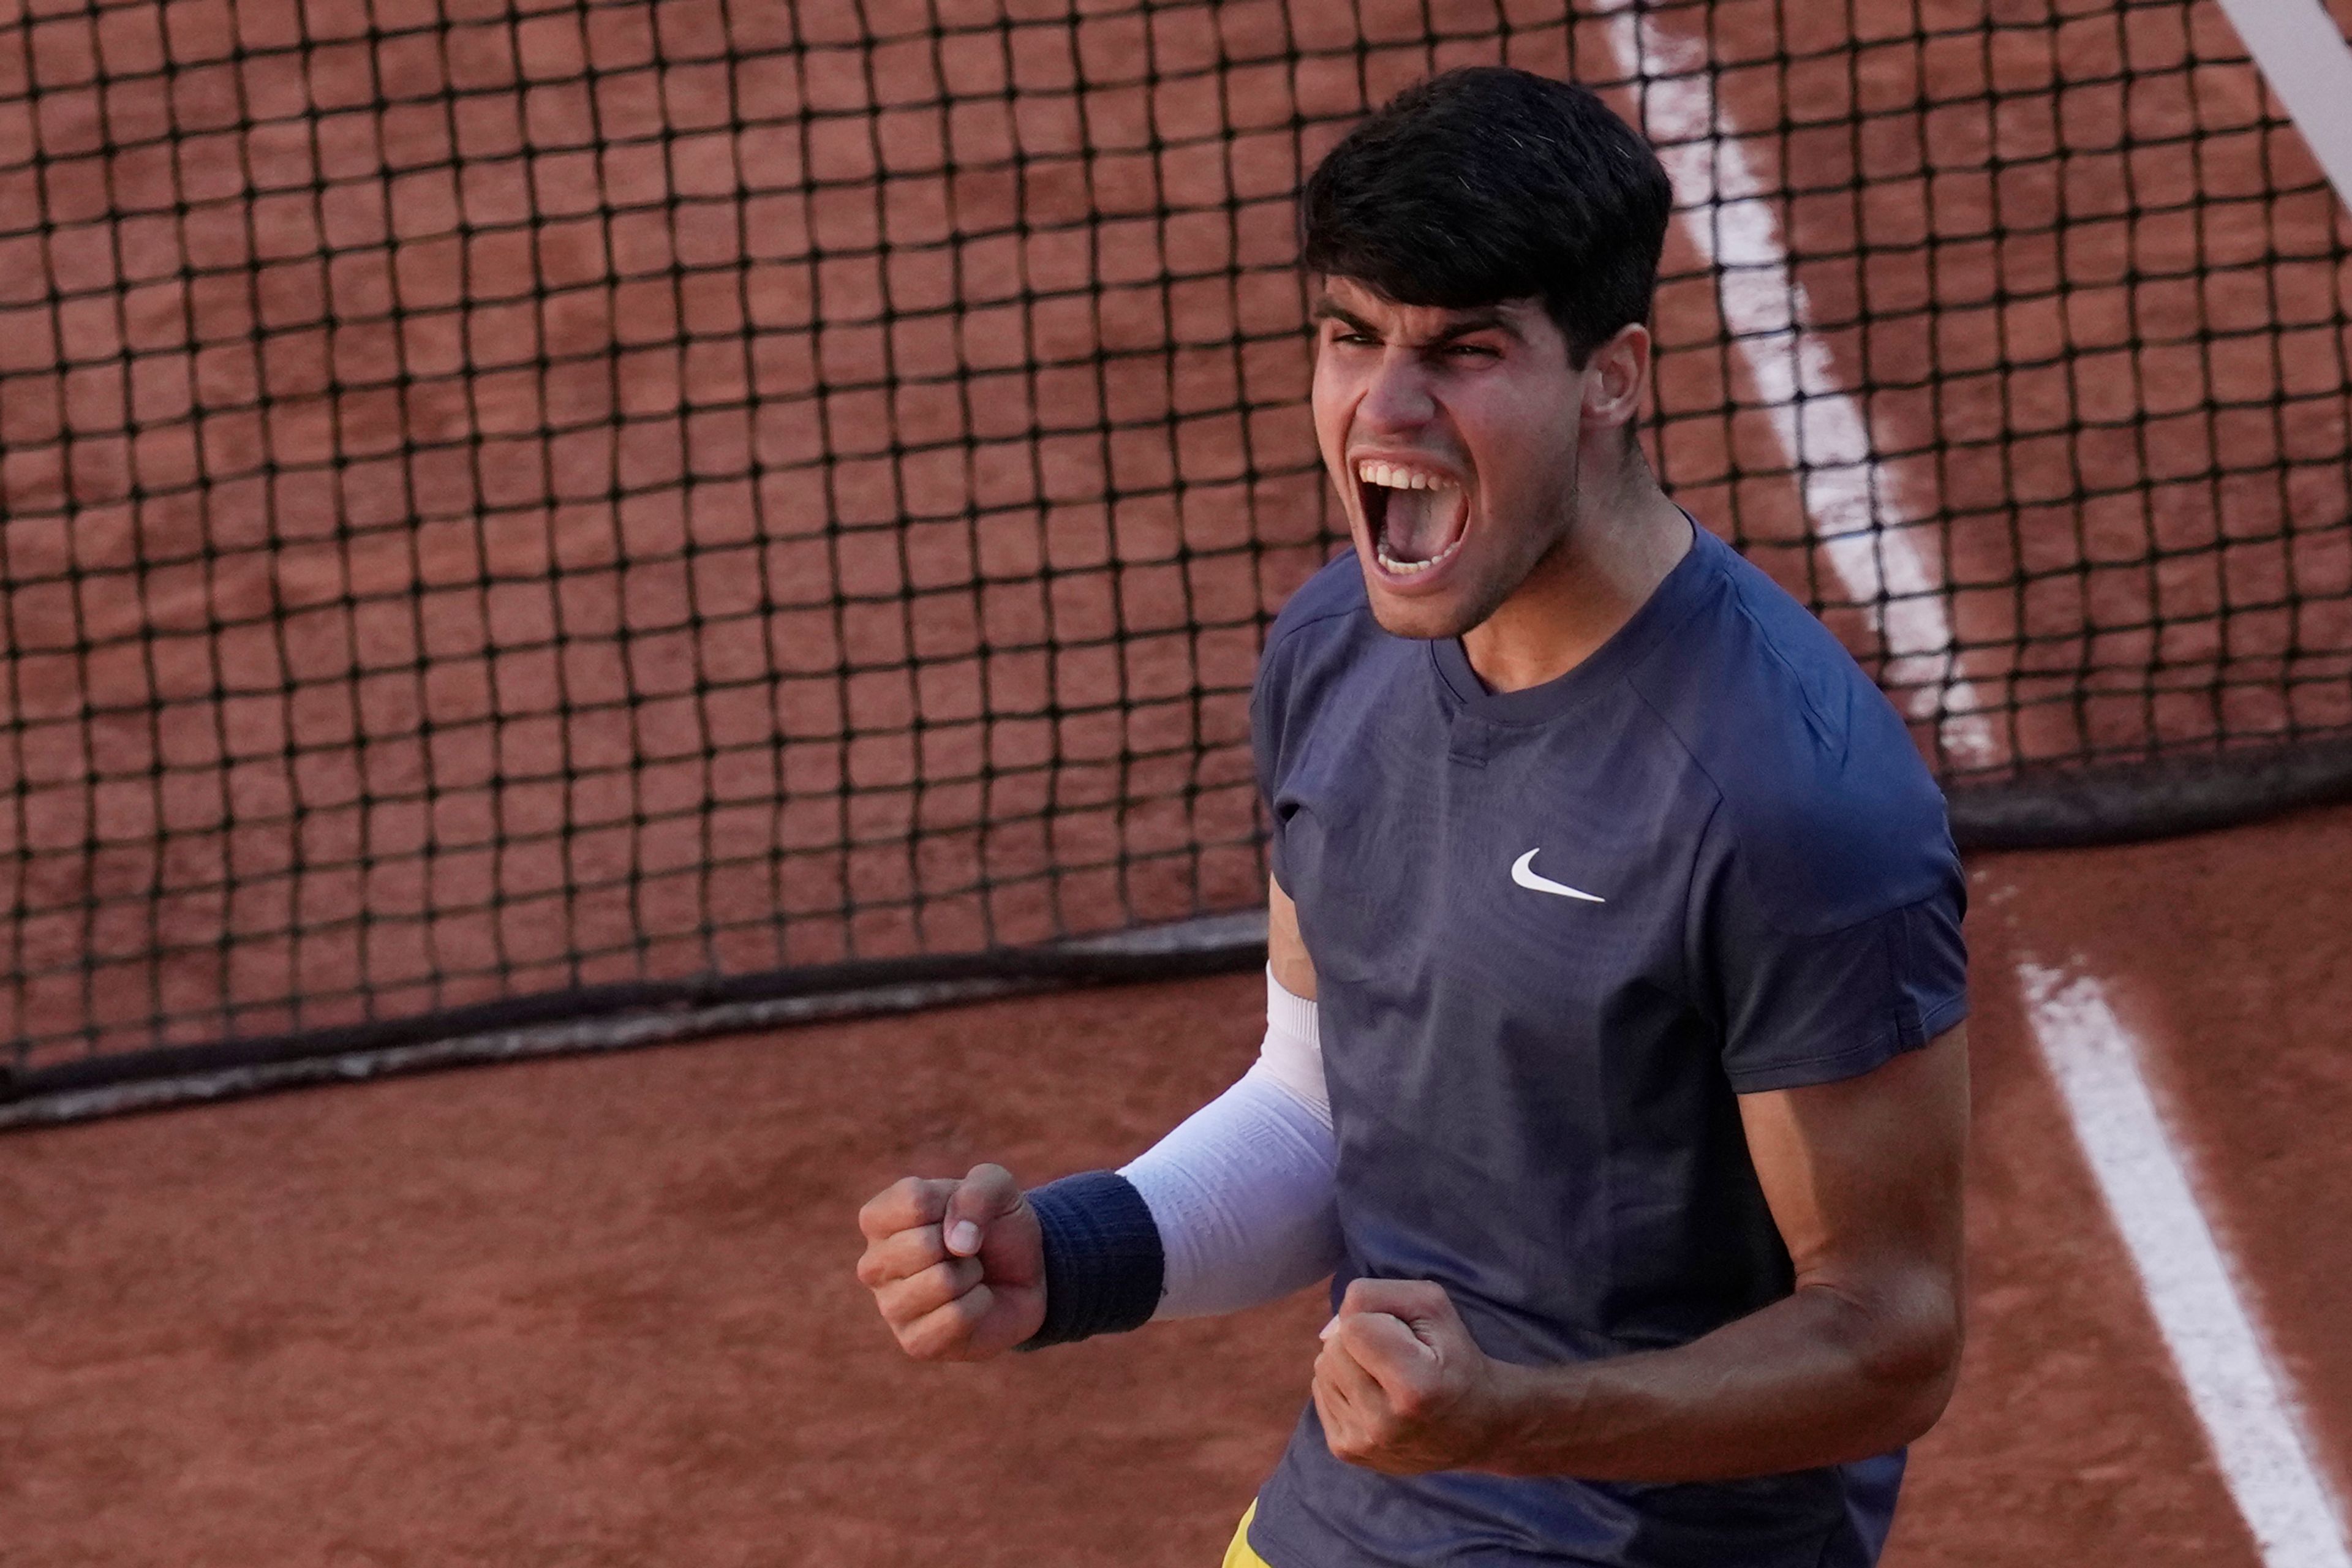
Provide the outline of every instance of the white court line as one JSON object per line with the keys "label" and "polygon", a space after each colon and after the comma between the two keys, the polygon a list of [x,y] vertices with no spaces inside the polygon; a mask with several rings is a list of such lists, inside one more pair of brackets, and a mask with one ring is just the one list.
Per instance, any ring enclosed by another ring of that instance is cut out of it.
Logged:
{"label": "white court line", "polygon": [[1895,526],[1919,520],[1905,514],[1892,477],[1874,457],[1865,415],[1837,378],[1826,344],[1802,329],[1810,310],[1804,286],[1791,274],[1769,186],[1718,116],[1703,44],[1663,32],[1621,0],[1602,0],[1612,17],[1608,34],[1625,77],[1639,81],[1644,126],[1676,187],[1686,231],[1715,273],[1723,318],[1798,481],[1821,551],[1853,598],[1871,608],[1871,623],[1885,635],[1893,682],[1918,682],[1913,717],[1958,710],[1939,721],[1944,748],[1969,764],[1994,763],[1997,741],[1977,692],[1958,668],[1952,628],[1940,594],[1943,574],[1920,547],[1925,529]]}
{"label": "white court line", "polygon": [[2222,1473],[2269,1568],[2352,1568],[2336,1503],[2318,1468],[2281,1371],[2234,1285],[2231,1265],[2200,1208],[2184,1163],[2171,1143],[2140,1065],[2137,1047],[2118,1021],[2095,978],[2063,975],[2028,960],[2019,966],[2034,1034],[2069,1111],[2077,1137],[2135,1263],[2157,1321],[2211,1444]]}
{"label": "white court line", "polygon": [[[1969,761],[1994,762],[1998,740],[1958,661],[1936,572],[1909,528],[1874,533],[1875,521],[1904,522],[1891,479],[1875,460],[1864,414],[1836,381],[1827,348],[1802,330],[1808,302],[1790,271],[1767,187],[1716,107],[1703,45],[1662,34],[1622,0],[1601,0],[1612,17],[1608,34],[1626,76],[1642,83],[1644,122],[1684,199],[1713,198],[1685,214],[1686,228],[1716,271],[1724,317],[1795,471],[1826,559],[1854,597],[1865,603],[1893,594],[1882,630],[1895,659],[1936,659],[1943,676],[1944,745]],[[2093,980],[2059,986],[2056,974],[2029,963],[2020,966],[2037,1038],[2235,1501],[2270,1568],[2352,1568],[2336,1510],[2275,1367],[2195,1197],[2129,1042]],[[2304,0],[2241,0],[2244,4],[2300,5]]]}
{"label": "white court line", "polygon": [[2221,0],[2221,7],[2341,199],[2352,205],[2352,48],[2321,0]]}

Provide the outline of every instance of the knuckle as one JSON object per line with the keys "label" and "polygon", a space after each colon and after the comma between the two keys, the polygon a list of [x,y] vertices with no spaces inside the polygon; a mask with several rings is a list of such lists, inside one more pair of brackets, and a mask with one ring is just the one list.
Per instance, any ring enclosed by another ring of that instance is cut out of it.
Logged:
{"label": "knuckle", "polygon": [[911,1324],[907,1321],[904,1314],[894,1310],[887,1295],[877,1292],[876,1300],[877,1310],[884,1323],[904,1349],[907,1345]]}
{"label": "knuckle", "polygon": [[879,1292],[900,1283],[906,1272],[896,1249],[884,1243],[871,1247],[860,1259],[856,1270],[858,1279],[868,1289]]}
{"label": "knuckle", "polygon": [[952,1294],[949,1277],[937,1265],[915,1271],[891,1287],[894,1309],[901,1318],[912,1321],[947,1303]]}
{"label": "knuckle", "polygon": [[919,1360],[961,1360],[969,1353],[973,1324],[961,1301],[951,1301],[930,1310],[908,1327],[905,1338],[920,1346]]}
{"label": "knuckle", "polygon": [[910,1277],[908,1282],[910,1294],[917,1297],[928,1310],[947,1304],[955,1294],[953,1271],[945,1264],[935,1263],[921,1269]]}
{"label": "knuckle", "polygon": [[868,1200],[859,1210],[858,1217],[861,1229],[871,1238],[879,1239],[903,1228],[919,1210],[920,1182],[916,1178],[905,1176]]}
{"label": "knuckle", "polygon": [[1021,1200],[1018,1184],[1009,1169],[998,1164],[984,1163],[974,1168],[966,1180],[966,1191],[971,1194],[973,1202],[987,1213],[1001,1214],[1016,1206]]}
{"label": "knuckle", "polygon": [[909,1326],[912,1316],[906,1309],[901,1292],[895,1284],[878,1289],[875,1292],[877,1309],[886,1322],[903,1337],[904,1331]]}
{"label": "knuckle", "polygon": [[920,1317],[923,1308],[916,1295],[917,1283],[909,1279],[897,1279],[887,1283],[876,1292],[877,1305],[887,1320],[897,1325],[909,1324]]}
{"label": "knuckle", "polygon": [[937,1312],[924,1314],[900,1325],[898,1331],[902,1347],[916,1360],[944,1360],[951,1346],[950,1322],[942,1320]]}

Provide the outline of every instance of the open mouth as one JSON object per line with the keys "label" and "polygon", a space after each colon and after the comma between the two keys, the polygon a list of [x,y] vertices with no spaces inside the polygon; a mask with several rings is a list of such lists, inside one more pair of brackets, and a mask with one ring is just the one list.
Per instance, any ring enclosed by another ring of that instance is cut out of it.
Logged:
{"label": "open mouth", "polygon": [[1452,558],[1466,535],[1468,510],[1466,489],[1452,477],[1403,464],[1367,458],[1355,465],[1362,507],[1378,561],[1384,571],[1400,577],[1424,573]]}

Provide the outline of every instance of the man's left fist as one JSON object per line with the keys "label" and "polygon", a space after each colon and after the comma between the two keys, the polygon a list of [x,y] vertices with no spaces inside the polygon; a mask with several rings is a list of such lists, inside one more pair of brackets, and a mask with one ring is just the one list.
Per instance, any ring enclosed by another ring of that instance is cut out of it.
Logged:
{"label": "man's left fist", "polygon": [[1478,1348],[1442,1287],[1430,1282],[1359,1279],[1349,1286],[1336,1317],[1328,1324],[1315,1368],[1313,1395],[1330,1452],[1346,1461],[1394,1476],[1476,1467],[1497,1436],[1504,1415],[1499,1367]]}

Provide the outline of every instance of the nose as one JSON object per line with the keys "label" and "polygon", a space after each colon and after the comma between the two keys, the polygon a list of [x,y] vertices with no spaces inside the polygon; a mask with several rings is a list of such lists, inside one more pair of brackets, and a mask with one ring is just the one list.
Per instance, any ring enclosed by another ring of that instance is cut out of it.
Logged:
{"label": "nose", "polygon": [[1368,434],[1408,433],[1426,424],[1437,411],[1426,367],[1420,355],[1399,345],[1381,354],[1357,408],[1357,420]]}

